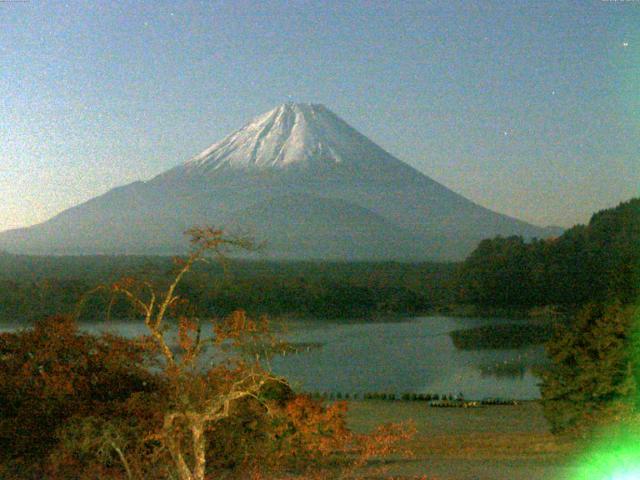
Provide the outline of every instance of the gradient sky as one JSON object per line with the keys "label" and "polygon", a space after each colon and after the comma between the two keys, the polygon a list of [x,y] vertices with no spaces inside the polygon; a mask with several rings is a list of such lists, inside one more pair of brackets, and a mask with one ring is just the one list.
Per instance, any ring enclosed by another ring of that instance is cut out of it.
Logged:
{"label": "gradient sky", "polygon": [[184,1],[79,2],[2,0],[0,10],[0,230],[41,222],[58,212],[122,184],[151,177],[191,157],[261,113],[287,101],[322,103],[395,156],[463,195],[487,207],[538,224],[570,225],[588,220],[592,212],[640,195],[640,0],[512,1],[273,2],[267,1],[194,2]]}

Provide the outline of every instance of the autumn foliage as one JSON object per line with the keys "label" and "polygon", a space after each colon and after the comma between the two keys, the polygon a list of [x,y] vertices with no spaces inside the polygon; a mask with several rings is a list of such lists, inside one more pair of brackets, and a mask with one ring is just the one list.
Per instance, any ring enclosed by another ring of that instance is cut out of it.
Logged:
{"label": "autumn foliage", "polygon": [[13,475],[18,478],[38,477],[50,463],[48,458],[59,446],[59,433],[78,419],[93,417],[114,418],[124,413],[126,403],[137,396],[150,394],[160,388],[160,379],[145,368],[145,349],[135,342],[108,335],[97,337],[79,333],[73,320],[65,317],[55,317],[36,323],[35,328],[15,334],[4,333],[0,337],[1,365],[0,372],[0,458],[5,471],[2,476]]}
{"label": "autumn foliage", "polygon": [[[191,232],[194,251],[188,258],[177,261],[174,282],[161,287],[131,278],[98,288],[129,302],[145,323],[149,335],[131,340],[112,335],[93,336],[80,331],[73,317],[53,317],[36,323],[34,328],[15,333],[0,333],[0,478],[166,479],[197,480],[220,478],[335,478],[351,475],[373,457],[404,451],[398,446],[412,434],[409,428],[396,425],[384,427],[370,435],[356,435],[346,427],[344,402],[328,405],[294,393],[286,381],[270,373],[263,360],[277,343],[266,319],[252,319],[240,310],[223,319],[198,319],[189,314],[188,302],[177,293],[181,278],[210,251],[221,261],[228,247],[251,248],[246,240],[227,237],[221,230],[194,228]],[[211,352],[226,346],[226,353],[213,364]]]}

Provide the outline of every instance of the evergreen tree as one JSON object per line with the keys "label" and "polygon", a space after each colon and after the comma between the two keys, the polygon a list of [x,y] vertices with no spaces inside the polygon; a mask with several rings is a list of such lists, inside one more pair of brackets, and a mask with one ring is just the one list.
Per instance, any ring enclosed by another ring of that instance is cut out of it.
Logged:
{"label": "evergreen tree", "polygon": [[637,351],[638,344],[636,332],[640,309],[616,302],[607,306],[591,303],[583,307],[570,326],[558,326],[553,338],[547,345],[547,352],[552,364],[542,375],[541,393],[544,412],[554,433],[568,432],[582,434],[599,424],[623,419],[635,412],[637,400],[634,395],[638,392]]}

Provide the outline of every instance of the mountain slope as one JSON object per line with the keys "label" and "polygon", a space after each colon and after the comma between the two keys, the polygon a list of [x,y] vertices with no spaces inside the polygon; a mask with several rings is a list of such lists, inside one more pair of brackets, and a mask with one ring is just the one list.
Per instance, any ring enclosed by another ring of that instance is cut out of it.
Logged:
{"label": "mountain slope", "polygon": [[548,231],[489,210],[464,198],[392,156],[320,104],[285,104],[257,118],[188,161],[146,182],[138,182],[118,188],[70,209],[43,223],[29,228],[0,233],[0,249],[22,253],[175,253],[186,246],[181,233],[193,224],[234,225],[255,230],[257,237],[273,241],[267,255],[292,258],[397,259],[461,259],[483,238],[499,235],[547,236]]}
{"label": "mountain slope", "polygon": [[323,198],[303,193],[299,193],[266,198],[261,202],[234,212],[223,222],[233,230],[245,232],[268,239],[266,254],[280,258],[309,258],[339,260],[349,260],[361,258],[378,259],[423,259],[422,240],[382,217],[362,207],[340,200]]}

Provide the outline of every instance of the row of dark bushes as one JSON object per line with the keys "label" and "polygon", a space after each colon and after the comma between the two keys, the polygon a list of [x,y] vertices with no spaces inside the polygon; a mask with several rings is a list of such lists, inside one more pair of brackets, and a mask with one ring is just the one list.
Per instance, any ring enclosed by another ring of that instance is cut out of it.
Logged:
{"label": "row of dark bushes", "polygon": [[[465,400],[462,394],[455,395],[451,394],[411,393],[406,392],[401,394],[381,392],[351,393],[336,392],[312,392],[308,394],[314,399],[327,400],[371,400],[394,401],[415,401],[438,402],[464,402]],[[493,398],[479,401],[480,404],[487,405],[509,405],[517,403],[514,400]]]}

